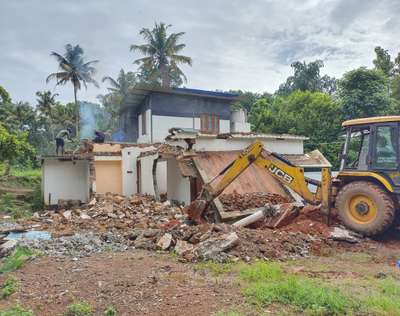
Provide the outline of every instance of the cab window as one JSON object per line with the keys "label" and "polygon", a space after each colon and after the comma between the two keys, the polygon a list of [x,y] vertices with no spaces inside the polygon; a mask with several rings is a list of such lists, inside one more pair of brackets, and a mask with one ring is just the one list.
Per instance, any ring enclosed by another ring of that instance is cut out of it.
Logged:
{"label": "cab window", "polygon": [[344,168],[347,169],[368,170],[368,156],[370,140],[370,127],[362,127],[360,128],[352,128],[351,132],[350,137],[347,141],[347,152],[345,153],[345,157]]}
{"label": "cab window", "polygon": [[378,126],[376,129],[376,147],[374,152],[373,167],[380,169],[397,169],[397,133],[397,126]]}

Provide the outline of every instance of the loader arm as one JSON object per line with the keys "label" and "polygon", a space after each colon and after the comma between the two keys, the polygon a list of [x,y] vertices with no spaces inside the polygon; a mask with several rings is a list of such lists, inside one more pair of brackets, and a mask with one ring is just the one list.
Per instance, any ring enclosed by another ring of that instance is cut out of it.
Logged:
{"label": "loader arm", "polygon": [[[231,163],[220,172],[217,176],[223,176],[219,181],[217,185],[213,188],[211,184],[216,178],[216,177],[204,185],[200,196],[187,207],[187,211],[190,217],[196,221],[201,223],[202,214],[209,204],[224,191],[226,187],[230,184],[253,163],[259,166],[272,175],[275,179],[301,196],[307,202],[311,204],[321,204],[322,208],[325,213],[329,214],[330,205],[331,177],[330,168],[322,168],[322,181],[318,181],[310,179],[304,176],[304,168],[294,165],[289,161],[283,157],[275,153],[271,153],[265,150],[261,142],[256,141],[246,149]],[[311,192],[308,187],[309,182],[317,187],[316,193]]]}

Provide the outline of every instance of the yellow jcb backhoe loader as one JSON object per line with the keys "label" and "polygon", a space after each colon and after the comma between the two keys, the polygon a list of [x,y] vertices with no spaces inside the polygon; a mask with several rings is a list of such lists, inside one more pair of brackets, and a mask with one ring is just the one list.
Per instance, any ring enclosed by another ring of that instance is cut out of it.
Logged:
{"label": "yellow jcb backhoe loader", "polygon": [[[257,141],[244,150],[235,160],[217,175],[222,177],[214,188],[209,183],[204,185],[199,197],[188,206],[187,210],[189,217],[198,222],[203,221],[204,212],[213,200],[221,194],[225,188],[253,163],[258,165],[268,172],[283,185],[300,195],[305,202],[315,205],[320,205],[322,213],[329,216],[331,207],[335,207],[341,220],[348,228],[367,236],[375,235],[383,232],[394,222],[400,195],[400,173],[399,138],[400,116],[387,116],[356,119],[343,122],[342,126],[346,138],[340,158],[340,169],[336,177],[332,179],[330,168],[322,168],[321,182],[305,177],[303,168],[295,165],[280,155],[266,151],[261,143]],[[309,191],[308,184],[313,184],[318,188],[315,192]]]}

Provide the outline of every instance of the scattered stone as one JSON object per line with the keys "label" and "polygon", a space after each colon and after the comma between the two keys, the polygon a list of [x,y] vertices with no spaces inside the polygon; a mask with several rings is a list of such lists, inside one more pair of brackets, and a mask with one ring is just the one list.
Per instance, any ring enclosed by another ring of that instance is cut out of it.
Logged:
{"label": "scattered stone", "polygon": [[7,240],[6,242],[0,245],[0,257],[2,257],[6,256],[12,252],[16,247],[18,243],[16,240]]}
{"label": "scattered stone", "polygon": [[194,247],[193,245],[187,242],[182,240],[178,240],[176,243],[174,250],[178,255],[183,256],[188,253],[193,251]]}
{"label": "scattered stone", "polygon": [[158,248],[165,251],[166,250],[168,250],[172,244],[172,239],[173,241],[172,235],[170,233],[166,233],[158,240],[157,245]]}
{"label": "scattered stone", "polygon": [[221,235],[217,237],[213,237],[206,240],[200,243],[195,250],[196,253],[199,258],[206,260],[225,261],[226,257],[226,253],[224,256],[222,253],[236,246],[239,242],[239,238],[235,231],[230,233]]}
{"label": "scattered stone", "polygon": [[63,217],[67,220],[71,220],[72,215],[72,211],[71,210],[67,210],[69,211],[66,211],[62,213]]}
{"label": "scattered stone", "polygon": [[336,241],[342,241],[352,243],[356,243],[360,242],[360,235],[346,229],[338,227],[334,227],[334,228],[331,234],[330,233],[330,238]]}
{"label": "scattered stone", "polygon": [[80,216],[80,218],[86,220],[91,219],[91,217],[85,213],[81,213]]}

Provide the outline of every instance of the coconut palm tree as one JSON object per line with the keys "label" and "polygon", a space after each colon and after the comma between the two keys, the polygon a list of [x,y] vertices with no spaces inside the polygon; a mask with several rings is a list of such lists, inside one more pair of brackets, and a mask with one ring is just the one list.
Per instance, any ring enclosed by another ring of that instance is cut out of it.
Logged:
{"label": "coconut palm tree", "polygon": [[122,68],[120,71],[117,79],[113,79],[112,77],[108,76],[103,77],[102,82],[106,82],[110,85],[107,89],[110,93],[117,94],[123,97],[125,97],[128,95],[130,88],[134,87],[136,83],[136,77],[134,73],[132,72],[125,72]]}
{"label": "coconut palm tree", "polygon": [[183,32],[167,34],[167,30],[172,26],[162,23],[156,24],[153,29],[143,28],[139,34],[142,35],[146,43],[141,45],[131,45],[130,50],[142,53],[145,57],[134,60],[134,63],[140,66],[142,72],[146,73],[148,81],[161,81],[162,87],[167,88],[171,86],[171,82],[176,85],[180,85],[182,82],[182,78],[186,81],[186,77],[182,71],[178,66],[180,64],[192,65],[192,58],[178,54],[187,46],[179,42],[180,38],[186,33]]}
{"label": "coconut palm tree", "polygon": [[72,83],[74,91],[74,100],[77,111],[76,120],[76,134],[79,139],[79,108],[77,100],[77,91],[81,89],[82,84],[86,89],[89,82],[99,88],[98,83],[93,78],[96,71],[94,66],[98,61],[96,60],[85,62],[83,57],[84,51],[79,45],[73,46],[68,43],[65,47],[66,52],[62,55],[53,51],[51,54],[57,60],[59,67],[59,72],[52,73],[47,77],[46,82],[48,82],[54,78],[56,81],[56,85],[64,85],[70,82]]}

